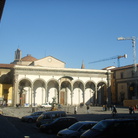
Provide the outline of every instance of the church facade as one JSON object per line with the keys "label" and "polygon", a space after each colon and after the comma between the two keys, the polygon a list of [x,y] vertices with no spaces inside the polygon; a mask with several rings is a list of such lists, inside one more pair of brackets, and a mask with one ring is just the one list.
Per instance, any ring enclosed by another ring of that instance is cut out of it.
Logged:
{"label": "church facade", "polygon": [[[90,104],[94,104],[101,105],[107,103],[111,103],[111,93],[110,89],[111,85],[110,79],[111,81],[111,72],[108,70],[101,70],[85,69],[83,68],[79,69],[69,68],[65,68],[65,63],[51,56],[46,57],[41,59],[37,59],[31,56],[32,55],[28,55],[25,57],[21,58],[21,52],[18,48],[15,54],[15,59],[11,64],[15,65],[11,68],[12,79],[13,77],[12,84],[12,96],[10,100],[10,105],[15,106],[16,104],[20,104],[23,106],[38,106],[44,103],[48,102],[52,103],[54,97],[57,103],[64,105],[71,105]],[[7,100],[7,104],[9,104],[8,102]]]}

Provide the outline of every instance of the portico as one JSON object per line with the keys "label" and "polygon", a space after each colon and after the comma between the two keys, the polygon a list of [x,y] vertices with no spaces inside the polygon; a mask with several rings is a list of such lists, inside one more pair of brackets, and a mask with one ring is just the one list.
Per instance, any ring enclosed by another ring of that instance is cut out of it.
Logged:
{"label": "portico", "polygon": [[15,105],[20,103],[22,105],[27,104],[31,106],[36,105],[40,105],[46,102],[52,102],[52,98],[56,98],[56,102],[63,105],[79,105],[80,103],[87,104],[93,103],[94,104],[104,104],[106,103],[108,98],[107,87],[107,70],[101,70],[81,69],[59,68],[51,68],[31,66],[25,66],[15,65],[13,69],[14,69],[14,80],[13,104]]}

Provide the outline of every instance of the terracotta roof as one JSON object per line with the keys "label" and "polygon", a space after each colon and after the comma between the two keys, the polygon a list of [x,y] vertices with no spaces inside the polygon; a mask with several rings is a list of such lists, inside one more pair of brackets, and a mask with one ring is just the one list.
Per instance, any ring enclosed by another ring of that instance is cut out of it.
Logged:
{"label": "terracotta roof", "polygon": [[13,68],[14,66],[14,64],[0,64],[0,68]]}
{"label": "terracotta roof", "polygon": [[[112,69],[110,70],[119,70],[126,69],[134,67],[134,64],[133,64],[131,65],[130,65],[119,67]],[[138,67],[138,64],[135,65]]]}
{"label": "terracotta roof", "polygon": [[108,66],[108,67],[102,69],[102,70],[106,70],[109,69],[111,70],[117,67],[113,66]]}
{"label": "terracotta roof", "polygon": [[30,55],[28,55],[26,56],[22,58],[21,57],[21,61],[33,61],[31,62],[38,60]]}

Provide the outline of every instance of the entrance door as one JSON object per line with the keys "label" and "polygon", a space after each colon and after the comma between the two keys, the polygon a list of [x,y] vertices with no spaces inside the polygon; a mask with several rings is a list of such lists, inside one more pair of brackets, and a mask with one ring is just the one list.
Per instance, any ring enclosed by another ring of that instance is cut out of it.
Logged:
{"label": "entrance door", "polygon": [[24,106],[25,102],[26,95],[24,94],[22,94],[21,105]]}
{"label": "entrance door", "polygon": [[64,105],[64,96],[65,92],[61,91],[60,94],[60,104]]}

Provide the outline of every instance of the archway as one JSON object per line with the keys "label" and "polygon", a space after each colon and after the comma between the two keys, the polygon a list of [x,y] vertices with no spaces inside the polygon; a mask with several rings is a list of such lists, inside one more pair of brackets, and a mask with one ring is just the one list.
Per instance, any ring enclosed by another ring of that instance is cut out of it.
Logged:
{"label": "archway", "polygon": [[25,79],[24,79],[20,81],[19,84],[19,91],[18,96],[19,94],[19,99],[18,103],[22,106],[24,106],[29,105],[27,106],[31,105],[31,82],[29,80]]}
{"label": "archway", "polygon": [[32,105],[34,106],[38,106],[46,102],[46,97],[45,84],[43,80],[36,80],[33,85],[33,98]]}
{"label": "archway", "polygon": [[84,86],[82,82],[80,81],[76,81],[73,86],[73,104],[75,105],[79,105],[85,101],[83,101],[84,99]]}
{"label": "archway", "polygon": [[53,99],[54,97],[56,101],[57,104],[58,102],[58,93],[59,85],[57,81],[56,80],[52,80],[48,82],[47,87],[47,92],[48,102],[52,103]]}
{"label": "archway", "polygon": [[100,82],[99,84],[98,82],[97,89],[97,104],[102,105],[107,103],[107,88],[105,83],[104,82]]}
{"label": "archway", "polygon": [[69,81],[63,81],[61,84],[60,95],[60,99],[59,100],[60,104],[65,105],[71,105],[71,85]]}
{"label": "archway", "polygon": [[92,82],[90,81],[86,83],[85,88],[85,104],[91,104],[91,105],[95,103],[95,84]]}

